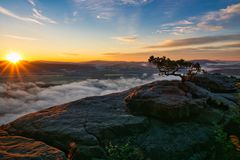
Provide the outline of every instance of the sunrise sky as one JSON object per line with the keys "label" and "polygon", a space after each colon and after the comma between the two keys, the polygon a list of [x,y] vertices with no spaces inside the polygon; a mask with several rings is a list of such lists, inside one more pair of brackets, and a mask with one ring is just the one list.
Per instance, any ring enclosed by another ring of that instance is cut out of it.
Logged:
{"label": "sunrise sky", "polygon": [[0,0],[0,60],[4,60],[7,54],[14,52],[20,53],[25,60],[71,61],[75,62],[95,60],[134,61],[146,61],[149,55],[163,56],[164,55],[171,58],[225,60],[240,60],[240,0]]}

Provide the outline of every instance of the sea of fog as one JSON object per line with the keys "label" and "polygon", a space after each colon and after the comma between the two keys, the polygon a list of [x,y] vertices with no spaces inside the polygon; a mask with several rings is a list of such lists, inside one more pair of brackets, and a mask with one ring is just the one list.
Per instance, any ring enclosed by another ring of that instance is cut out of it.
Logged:
{"label": "sea of fog", "polygon": [[59,85],[46,88],[42,88],[36,83],[44,83],[40,82],[35,83],[31,82],[22,83],[0,83],[0,125],[7,123],[14,120],[19,117],[28,113],[35,112],[52,106],[61,104],[91,96],[95,96],[104,95],[116,92],[127,90],[133,87],[151,82],[157,80],[165,80],[180,79],[177,77],[171,76],[165,77],[161,77],[157,75],[152,75],[149,79],[129,78],[121,78],[112,80],[110,79],[103,80],[93,79],[89,79],[77,82]]}

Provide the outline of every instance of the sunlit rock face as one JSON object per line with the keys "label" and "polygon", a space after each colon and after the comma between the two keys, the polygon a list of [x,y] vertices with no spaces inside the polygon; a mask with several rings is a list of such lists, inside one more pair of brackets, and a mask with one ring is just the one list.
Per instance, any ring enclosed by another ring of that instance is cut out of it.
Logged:
{"label": "sunlit rock face", "polygon": [[66,156],[65,156],[64,152],[61,151],[42,142],[27,138],[19,136],[11,136],[5,131],[0,130],[0,159],[7,160],[14,160],[18,159],[29,160],[41,159],[42,160],[66,160]]}
{"label": "sunlit rock face", "polygon": [[204,88],[191,82],[167,81],[157,81],[122,92],[108,95],[85,98],[80,100],[53,107],[34,113],[24,116],[0,128],[15,136],[23,136],[44,142],[63,151],[68,154],[70,144],[76,144],[77,148],[73,156],[75,160],[86,160],[96,158],[104,159],[108,156],[105,147],[109,142],[126,144],[131,138],[131,143],[142,151],[146,159],[159,160],[187,160],[196,159],[201,160],[210,159],[213,154],[212,148],[214,147],[213,139],[215,133],[214,124],[226,124],[233,111],[238,110],[240,105],[239,99],[236,95],[240,90],[228,93],[212,92],[205,87]]}

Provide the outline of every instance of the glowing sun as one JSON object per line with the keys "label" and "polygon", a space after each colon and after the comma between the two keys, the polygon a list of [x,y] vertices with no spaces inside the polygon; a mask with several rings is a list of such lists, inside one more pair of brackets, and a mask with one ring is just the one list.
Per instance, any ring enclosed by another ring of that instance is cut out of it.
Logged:
{"label": "glowing sun", "polygon": [[10,62],[15,64],[22,60],[22,57],[20,56],[21,55],[15,52],[12,53],[10,53],[6,56],[6,60],[8,60]]}

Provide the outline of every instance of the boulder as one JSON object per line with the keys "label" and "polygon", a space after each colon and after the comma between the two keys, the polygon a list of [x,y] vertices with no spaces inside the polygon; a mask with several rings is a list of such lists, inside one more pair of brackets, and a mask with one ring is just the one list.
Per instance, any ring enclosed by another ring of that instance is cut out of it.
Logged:
{"label": "boulder", "polygon": [[42,142],[27,138],[19,136],[11,136],[6,134],[8,133],[4,131],[0,131],[1,134],[0,139],[0,159],[3,160],[14,160],[18,159],[27,160],[40,160],[38,159],[45,160],[65,160],[66,158],[64,152],[61,151]]}
{"label": "boulder", "polygon": [[237,79],[234,77],[230,77],[220,74],[217,73],[213,74],[203,74],[195,76],[192,77],[191,82],[192,82],[212,92],[221,93],[227,93],[236,92],[238,88],[237,89],[236,83],[237,85]]}
{"label": "boulder", "polygon": [[217,108],[225,110],[234,110],[239,109],[240,103],[240,99],[236,96],[238,93],[239,92],[227,93],[214,93],[206,89],[196,85],[193,83],[189,82],[185,82],[184,84],[185,88],[184,90],[188,93],[189,91],[193,98],[203,98],[207,99],[207,102],[208,106]]}
{"label": "boulder", "polygon": [[193,97],[191,92],[185,89],[186,87],[184,83],[177,81],[158,81],[148,85],[144,85],[132,90],[129,94],[125,99],[127,108],[131,114],[138,115],[142,115],[154,117],[162,120],[171,121],[176,121],[183,120],[196,115],[200,113],[203,108],[207,106],[205,97]]}
{"label": "boulder", "polygon": [[169,122],[174,121],[181,121],[186,120],[192,117],[195,117],[207,110],[206,107],[213,108],[217,108],[223,110],[235,110],[239,109],[239,100],[231,94],[227,94],[213,93],[206,89],[196,85],[191,82],[184,82],[184,83],[177,81],[157,81],[152,83],[138,87],[134,89],[125,97],[126,107],[129,112],[134,115],[142,115],[155,118]]}

